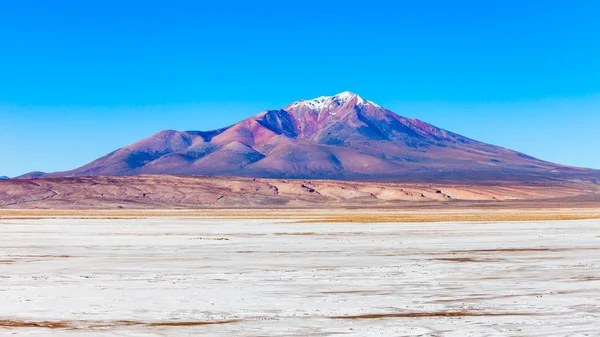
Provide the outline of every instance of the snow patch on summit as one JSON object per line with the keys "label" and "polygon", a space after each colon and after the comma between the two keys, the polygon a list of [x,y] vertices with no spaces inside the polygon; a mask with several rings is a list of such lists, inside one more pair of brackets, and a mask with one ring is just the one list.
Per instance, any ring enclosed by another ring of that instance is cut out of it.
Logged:
{"label": "snow patch on summit", "polygon": [[305,107],[311,110],[316,111],[320,114],[326,112],[331,115],[335,115],[334,109],[343,105],[356,98],[356,105],[361,106],[371,105],[377,108],[381,108],[380,106],[371,101],[365,100],[361,96],[347,91],[346,91],[333,96],[323,96],[309,100],[302,100],[292,103],[288,108],[294,108]]}

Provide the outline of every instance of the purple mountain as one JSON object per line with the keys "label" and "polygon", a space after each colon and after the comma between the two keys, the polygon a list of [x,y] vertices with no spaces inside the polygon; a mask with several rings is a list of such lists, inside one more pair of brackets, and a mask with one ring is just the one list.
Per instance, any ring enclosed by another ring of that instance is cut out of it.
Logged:
{"label": "purple mountain", "polygon": [[342,179],[371,180],[525,180],[563,178],[600,178],[599,171],[568,167],[540,160],[518,152],[476,141],[436,127],[420,120],[402,117],[353,93],[344,92],[337,95],[295,102],[282,109],[265,111],[226,128],[210,131],[163,131],[143,140],[110,153],[84,166],[71,171],[47,174],[47,176],[139,175],[144,174],[209,175],[222,175],[281,178]]}

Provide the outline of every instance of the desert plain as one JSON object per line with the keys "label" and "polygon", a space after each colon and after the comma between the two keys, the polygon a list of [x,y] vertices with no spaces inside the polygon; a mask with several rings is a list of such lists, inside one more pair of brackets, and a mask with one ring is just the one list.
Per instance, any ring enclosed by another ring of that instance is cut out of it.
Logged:
{"label": "desert plain", "polygon": [[477,209],[331,210],[138,210],[91,211],[73,210],[3,210],[0,217],[0,334],[22,336],[419,336],[596,336],[600,327],[600,208],[531,208],[518,210],[486,207]]}
{"label": "desert plain", "polygon": [[493,182],[482,183],[432,182],[402,183],[163,176],[91,177],[16,179],[0,182],[0,335],[36,336],[396,336],[598,336],[600,324],[600,187],[595,181]]}

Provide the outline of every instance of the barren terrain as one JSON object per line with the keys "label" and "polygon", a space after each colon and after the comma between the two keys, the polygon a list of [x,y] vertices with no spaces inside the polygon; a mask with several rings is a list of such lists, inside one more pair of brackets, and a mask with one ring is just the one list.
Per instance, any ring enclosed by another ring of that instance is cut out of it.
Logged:
{"label": "barren terrain", "polygon": [[410,183],[364,182],[322,180],[259,179],[232,177],[204,177],[150,175],[146,176],[43,178],[0,180],[0,208],[9,209],[209,209],[236,208],[326,208],[349,207],[374,208],[423,207],[479,207],[483,205],[495,205],[516,207],[536,205],[544,205],[550,207],[563,207],[567,206],[586,207],[600,205],[600,185],[590,182],[561,180],[557,181],[550,180],[530,182],[517,181],[513,182],[459,183],[450,181]]}
{"label": "barren terrain", "polygon": [[233,213],[220,218],[166,217],[102,219],[34,218],[0,218],[0,335],[37,336],[261,336],[542,336],[595,336],[600,329],[600,220],[535,222],[435,223],[360,223],[302,222],[306,217],[263,217],[256,213],[254,219],[232,218]]}

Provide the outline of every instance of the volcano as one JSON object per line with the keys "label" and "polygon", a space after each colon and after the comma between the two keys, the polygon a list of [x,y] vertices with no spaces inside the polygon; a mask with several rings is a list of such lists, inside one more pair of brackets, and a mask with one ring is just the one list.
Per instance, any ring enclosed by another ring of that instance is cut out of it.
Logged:
{"label": "volcano", "polygon": [[297,101],[282,109],[265,111],[225,128],[209,131],[164,131],[108,154],[82,167],[70,171],[45,174],[35,173],[35,177],[102,176],[113,176],[155,174],[317,179],[414,181],[449,180],[526,180],[571,178],[592,180],[600,177],[599,171],[577,168],[551,163],[508,149],[480,142],[437,127],[417,119],[403,117],[354,93],[344,92],[336,95]]}

